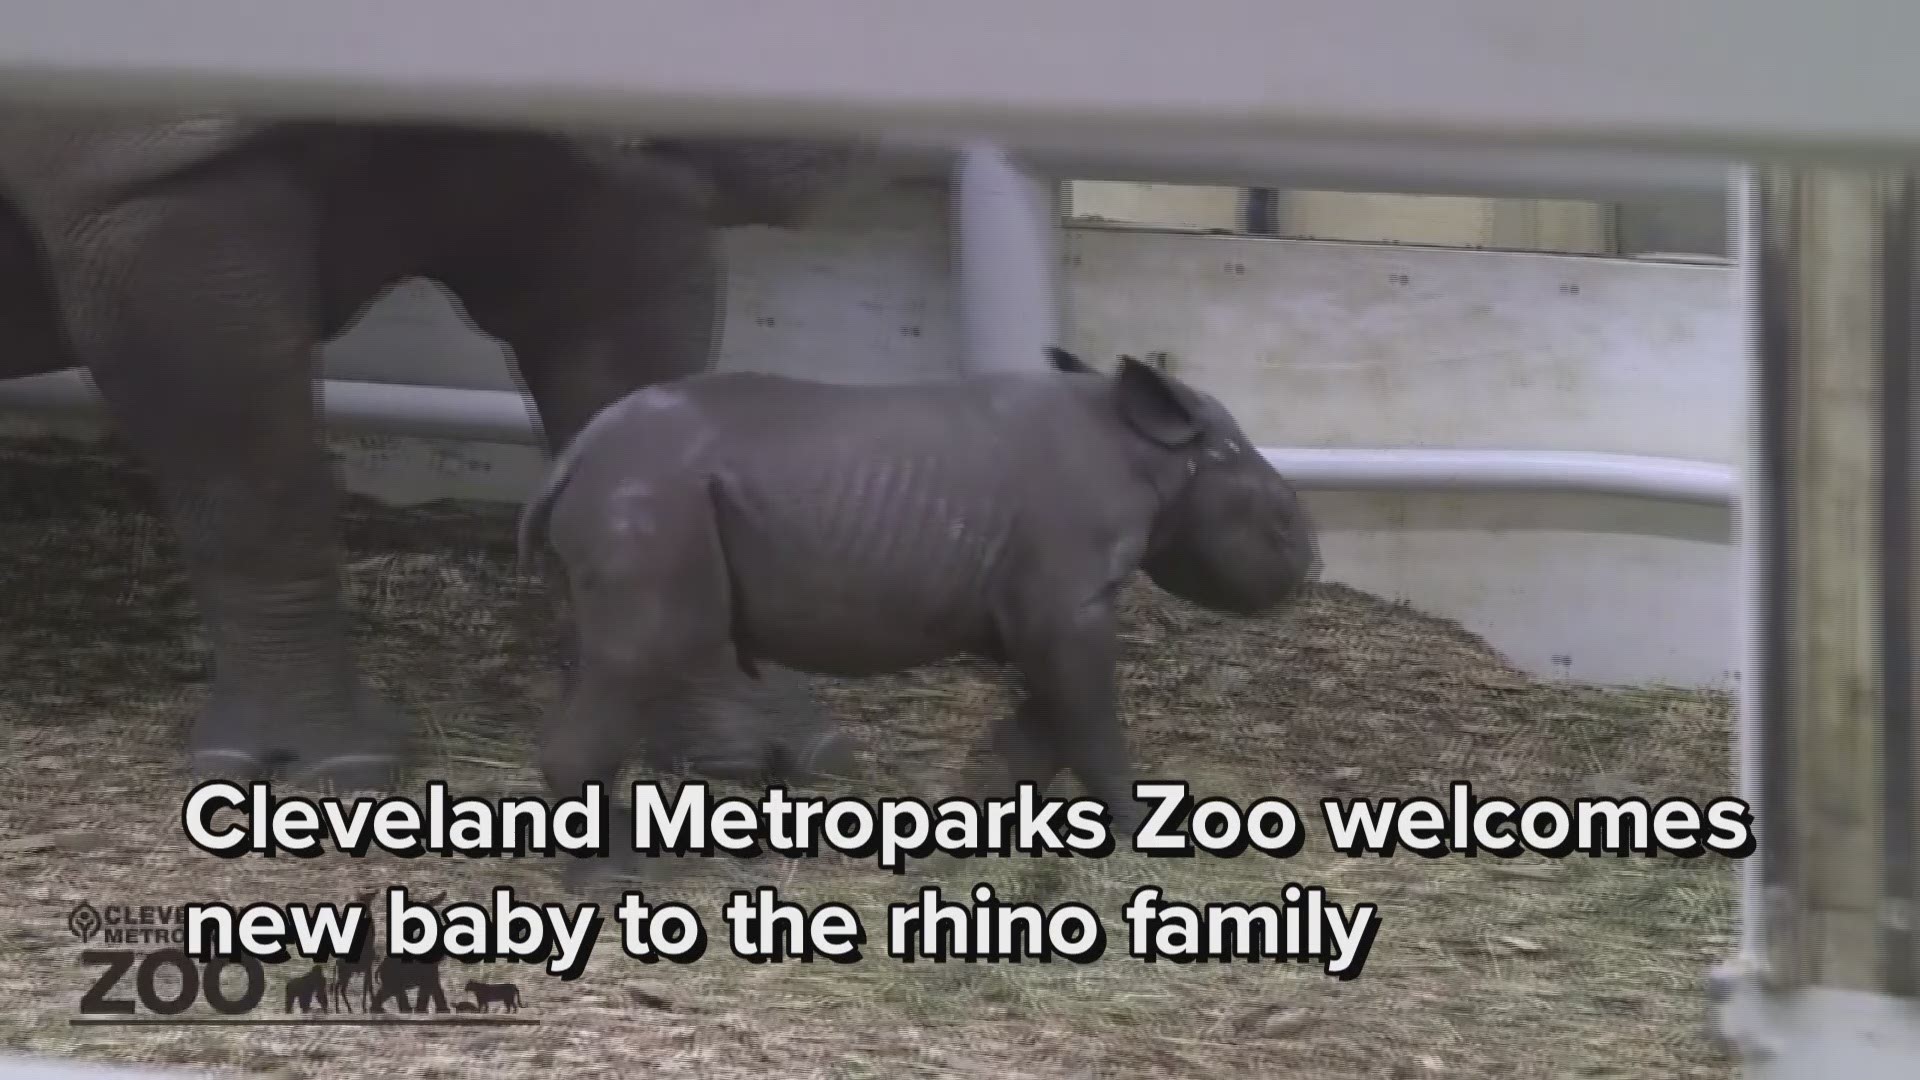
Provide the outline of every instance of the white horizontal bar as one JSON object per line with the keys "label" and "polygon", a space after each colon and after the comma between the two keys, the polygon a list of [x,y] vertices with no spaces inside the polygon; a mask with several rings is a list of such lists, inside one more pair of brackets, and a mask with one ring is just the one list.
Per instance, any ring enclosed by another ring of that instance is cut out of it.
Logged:
{"label": "white horizontal bar", "polygon": [[1262,456],[1303,489],[1427,491],[1532,491],[1625,495],[1732,507],[1736,503],[1738,484],[1735,469],[1708,463],[1675,459],[1598,453],[1492,450],[1360,449],[1261,449]]}
{"label": "white horizontal bar", "polygon": [[209,1070],[180,1068],[160,1068],[99,1063],[53,1058],[8,1055],[0,1055],[0,1080],[192,1080],[213,1075]]}
{"label": "white horizontal bar", "polygon": [[[393,433],[432,438],[539,445],[531,408],[517,392],[343,380],[320,380],[328,425],[338,430]],[[95,391],[78,370],[72,370],[0,382],[0,409],[33,412],[97,413],[102,407]]]}
{"label": "white horizontal bar", "polygon": [[[1390,449],[1261,449],[1263,456],[1302,488],[1331,490],[1558,491],[1629,495],[1732,507],[1736,498],[1736,475],[1733,469],[1705,463],[1659,458],[1575,452]],[[337,429],[374,431],[423,437],[538,445],[530,409],[518,393],[415,385],[322,380],[328,423]],[[97,398],[80,373],[70,371],[0,383],[0,409],[92,412],[99,408]]]}
{"label": "white horizontal bar", "polygon": [[237,0],[10,0],[0,35],[0,91],[36,96],[89,95],[149,106],[157,101],[252,102],[269,109],[783,130],[945,129],[1017,145],[1077,134],[1138,138],[1324,134],[1691,148],[1748,156],[1790,151],[1920,151],[1920,5],[1908,0],[1627,0],[1587,4],[1530,0],[981,0],[942,4],[876,0],[543,0],[341,0],[295,4]]}

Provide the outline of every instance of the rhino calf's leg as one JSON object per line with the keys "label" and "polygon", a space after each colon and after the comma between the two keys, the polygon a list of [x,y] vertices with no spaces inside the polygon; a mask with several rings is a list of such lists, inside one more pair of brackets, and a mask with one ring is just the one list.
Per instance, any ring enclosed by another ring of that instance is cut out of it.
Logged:
{"label": "rhino calf's leg", "polygon": [[[587,782],[613,783],[635,747],[681,741],[685,715],[672,709],[703,676],[737,660],[733,651],[729,581],[707,485],[692,477],[660,485],[628,480],[619,454],[587,455],[577,462],[571,483],[556,498],[548,522],[548,541],[561,558],[569,594],[565,617],[574,634],[575,672],[564,698],[540,733],[540,763],[549,790],[558,798],[577,794]],[[575,860],[564,874],[570,889],[610,876],[626,876],[636,865],[628,810],[615,805],[609,858]]]}
{"label": "rhino calf's leg", "polygon": [[210,700],[193,726],[188,746],[196,773],[250,779],[278,772],[346,787],[382,787],[392,782],[408,733],[400,715],[359,681],[351,654],[341,596],[336,535],[336,481],[323,448],[313,378],[318,317],[312,207],[298,187],[272,167],[256,164],[147,193],[70,223],[53,255],[53,270],[70,333],[113,417],[158,482],[211,637],[214,677]]}
{"label": "rhino calf's leg", "polygon": [[606,669],[589,670],[585,666],[565,697],[550,710],[540,733],[539,766],[550,793],[556,798],[580,795],[590,783],[601,785],[608,801],[607,858],[572,857],[562,874],[565,887],[577,893],[605,880],[616,879],[635,867],[631,811],[624,801],[614,797],[614,786],[626,764],[636,740],[630,713],[632,700],[624,681],[610,677]]}
{"label": "rhino calf's leg", "polygon": [[[1011,727],[1020,736],[1010,745],[1016,754],[1028,755],[1024,762],[1017,756],[1008,761],[1009,772],[1017,778],[1023,768],[1036,778],[1055,760],[1066,765],[1080,781],[1087,795],[1102,802],[1109,810],[1116,837],[1132,836],[1144,818],[1142,806],[1132,797],[1133,769],[1124,730],[1116,708],[1117,646],[1111,608],[1082,612],[1070,626],[1042,635],[1035,635],[1017,657],[1027,696],[1020,709],[1029,720]],[[1043,757],[1036,749],[1044,729],[1053,754]]]}
{"label": "rhino calf's leg", "polygon": [[1021,701],[1013,713],[993,725],[986,738],[974,748],[967,766],[970,776],[970,786],[976,798],[991,799],[1015,797],[1020,783],[1033,783],[1037,793],[1044,795],[1063,767],[1054,743],[1053,733],[1048,728],[1048,718],[1035,699],[1028,697]]}

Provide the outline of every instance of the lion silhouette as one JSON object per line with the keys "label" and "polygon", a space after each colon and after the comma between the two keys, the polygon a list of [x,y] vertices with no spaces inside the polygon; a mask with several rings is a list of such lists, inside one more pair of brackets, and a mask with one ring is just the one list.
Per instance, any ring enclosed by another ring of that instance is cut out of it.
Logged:
{"label": "lion silhouette", "polygon": [[479,1012],[488,1012],[490,1005],[497,1003],[501,1005],[504,1011],[510,1013],[517,1012],[521,1005],[520,993],[516,984],[510,982],[488,983],[476,980],[471,980],[466,983],[466,988],[472,996]]}

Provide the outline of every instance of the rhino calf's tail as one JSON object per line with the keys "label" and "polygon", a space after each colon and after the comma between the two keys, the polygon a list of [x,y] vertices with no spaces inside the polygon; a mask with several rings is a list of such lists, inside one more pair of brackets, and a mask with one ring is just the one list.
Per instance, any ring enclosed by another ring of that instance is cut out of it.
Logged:
{"label": "rhino calf's tail", "polygon": [[531,569],[538,546],[538,534],[543,531],[552,505],[569,481],[582,449],[598,427],[604,427],[608,417],[622,408],[628,399],[622,399],[604,408],[584,425],[569,444],[557,455],[542,486],[523,508],[517,530],[515,575],[525,575]]}
{"label": "rhino calf's tail", "polygon": [[552,503],[568,479],[570,460],[564,457],[555,463],[542,487],[523,509],[517,526],[515,576],[526,576],[531,570],[534,562],[536,535],[543,528]]}

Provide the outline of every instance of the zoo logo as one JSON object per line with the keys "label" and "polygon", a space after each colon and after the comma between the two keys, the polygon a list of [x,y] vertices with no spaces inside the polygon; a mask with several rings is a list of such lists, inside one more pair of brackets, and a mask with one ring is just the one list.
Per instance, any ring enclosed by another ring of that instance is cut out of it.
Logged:
{"label": "zoo logo", "polygon": [[[314,962],[305,973],[285,980],[282,1015],[255,1015],[268,996],[267,963],[251,956],[197,960],[184,950],[184,908],[179,906],[93,905],[83,900],[68,913],[67,928],[84,946],[101,937],[104,944],[165,944],[160,949],[112,948],[82,949],[80,965],[102,969],[80,1001],[73,1025],[255,1024],[376,1025],[534,1025],[540,1020],[518,1016],[524,1002],[517,983],[467,980],[466,999],[450,1001],[440,971],[441,960],[380,956],[370,942],[357,958],[337,957],[329,964]],[[242,971],[242,986],[232,992],[222,980],[233,967]],[[202,1000],[216,1015],[185,1015]],[[116,996],[131,974],[133,997]],[[172,972],[171,987],[161,982],[165,972]],[[360,1013],[354,1014],[356,978]],[[376,894],[368,893],[358,899],[364,905]],[[443,894],[429,905],[437,907],[446,900]]]}

